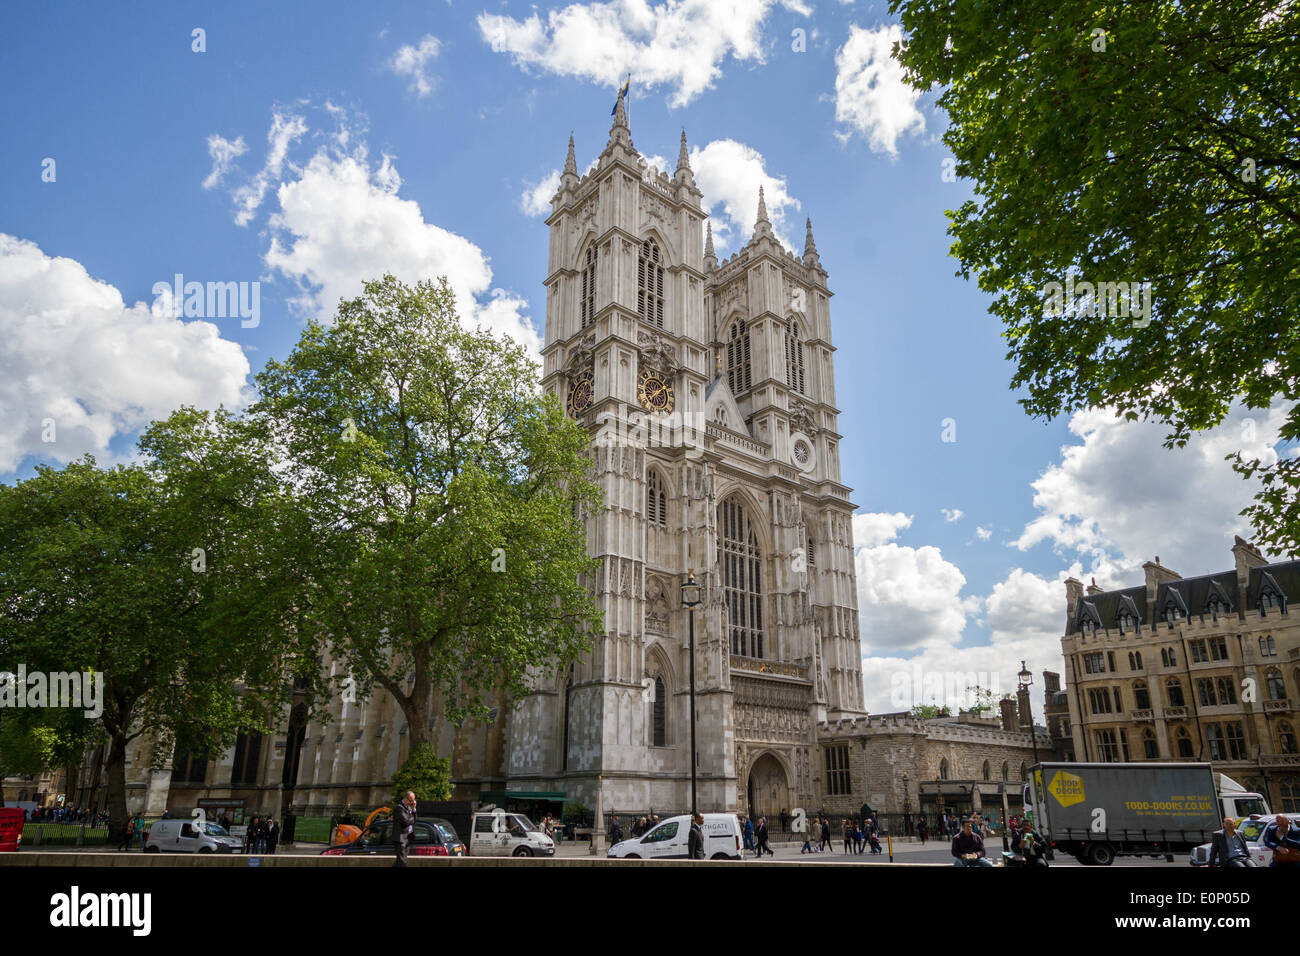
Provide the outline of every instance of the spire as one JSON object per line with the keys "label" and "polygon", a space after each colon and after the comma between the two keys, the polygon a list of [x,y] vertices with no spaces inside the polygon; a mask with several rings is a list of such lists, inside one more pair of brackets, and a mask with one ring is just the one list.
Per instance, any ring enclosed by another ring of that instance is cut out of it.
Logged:
{"label": "spire", "polygon": [[681,136],[677,169],[679,171],[684,170],[691,171],[687,146],[686,135],[683,126]]}
{"label": "spire", "polygon": [[763,236],[772,236],[772,231],[769,219],[766,206],[763,186],[760,184],[759,191],[757,218],[755,225],[753,238],[756,239]]}
{"label": "spire", "polygon": [[574,144],[574,139],[572,133],[569,138],[567,154],[563,173],[577,175]]}
{"label": "spire", "polygon": [[814,240],[810,217],[806,221],[806,230],[805,249],[803,255],[803,261],[804,265],[813,268],[821,269],[821,264]]}
{"label": "spire", "polygon": [[706,240],[704,252],[704,263],[706,271],[712,271],[717,268],[718,262],[714,249],[713,240],[711,230],[711,222],[706,222]]}
{"label": "spire", "polygon": [[625,101],[630,91],[630,75],[628,79],[619,88],[615,107],[613,112],[614,120],[611,128],[609,140],[606,146],[606,151],[617,142],[629,150],[633,149],[627,117]]}

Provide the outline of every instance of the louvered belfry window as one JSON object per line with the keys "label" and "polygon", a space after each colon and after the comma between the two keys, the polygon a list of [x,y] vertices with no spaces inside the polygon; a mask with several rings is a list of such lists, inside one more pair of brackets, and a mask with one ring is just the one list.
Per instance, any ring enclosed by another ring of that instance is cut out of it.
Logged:
{"label": "louvered belfry window", "polygon": [[596,245],[594,241],[588,248],[585,257],[585,263],[581,275],[580,323],[583,330],[594,321],[598,254]]}
{"label": "louvered belfry window", "polygon": [[727,620],[732,653],[741,656],[763,658],[763,624],[761,554],[756,535],[743,505],[739,499],[732,497],[719,506],[719,546]]}
{"label": "louvered belfry window", "polygon": [[654,695],[652,721],[653,746],[662,747],[666,745],[666,713],[665,686],[661,676],[654,679]]}
{"label": "louvered belfry window", "polygon": [[802,344],[797,323],[791,320],[786,335],[786,349],[787,383],[792,390],[802,394],[807,394],[805,388],[805,370]]}
{"label": "louvered belfry window", "polygon": [[648,473],[647,480],[647,518],[650,524],[666,528],[667,517],[666,508],[666,496],[658,472],[652,468]]}
{"label": "louvered belfry window", "polygon": [[727,344],[727,357],[728,385],[734,396],[739,396],[749,391],[751,386],[750,338],[742,320],[732,325]]}
{"label": "louvered belfry window", "polygon": [[659,248],[653,240],[647,239],[642,244],[638,258],[638,310],[640,317],[660,328],[664,328],[664,273]]}

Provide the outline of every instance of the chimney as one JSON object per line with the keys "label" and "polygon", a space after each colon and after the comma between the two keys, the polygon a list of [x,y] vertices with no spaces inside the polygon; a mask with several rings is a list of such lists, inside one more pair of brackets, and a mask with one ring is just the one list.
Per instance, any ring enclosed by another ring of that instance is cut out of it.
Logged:
{"label": "chimney", "polygon": [[1044,681],[1044,692],[1049,702],[1052,695],[1061,691],[1060,676],[1057,672],[1044,671],[1042,676]]}
{"label": "chimney", "polygon": [[1095,576],[1089,579],[1091,583],[1087,589],[1088,596],[1092,596],[1102,594],[1104,593],[1103,589],[1096,585]]}
{"label": "chimney", "polygon": [[1016,724],[1015,703],[1009,694],[1004,696],[999,702],[1001,717],[1001,726],[1004,731],[1012,732],[1016,730]]}
{"label": "chimney", "polygon": [[1231,550],[1234,557],[1240,597],[1237,603],[1241,604],[1247,600],[1249,581],[1249,572],[1251,568],[1267,565],[1267,561],[1256,547],[1239,536],[1234,536],[1234,545]]}
{"label": "chimney", "polygon": [[1181,576],[1176,572],[1160,564],[1158,554],[1153,562],[1147,562],[1143,564],[1146,583],[1146,598],[1147,608],[1146,621],[1149,623],[1154,621],[1156,595],[1159,583],[1180,580]]}
{"label": "chimney", "polygon": [[1066,579],[1065,584],[1067,600],[1067,611],[1066,624],[1064,633],[1068,634],[1073,623],[1077,605],[1083,593],[1083,584],[1075,578],[1071,577]]}
{"label": "chimney", "polygon": [[1029,690],[1027,686],[1021,686],[1017,691],[1018,719],[1019,729],[1023,731],[1029,731],[1032,727],[1032,715]]}

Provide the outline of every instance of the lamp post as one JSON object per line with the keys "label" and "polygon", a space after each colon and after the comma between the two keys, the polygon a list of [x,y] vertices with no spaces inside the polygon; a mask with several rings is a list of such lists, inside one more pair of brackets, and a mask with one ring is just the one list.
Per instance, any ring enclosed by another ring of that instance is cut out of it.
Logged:
{"label": "lamp post", "polygon": [[[1022,659],[1022,667],[1017,676],[1019,683],[1018,691],[1022,690],[1028,693],[1028,689],[1032,682],[1032,674],[1027,668],[1025,663]],[[1029,705],[1029,730],[1035,765],[1040,764],[1032,715],[1032,705]],[[1053,843],[1048,839],[1046,856],[1048,860],[1054,860]],[[1041,799],[1033,782],[1033,776],[1031,771],[1031,790],[1033,791],[1035,800]]]}
{"label": "lamp post", "polygon": [[700,604],[701,586],[696,582],[691,567],[688,571],[688,579],[680,585],[682,604],[688,611],[689,643],[689,696],[690,718],[690,738],[691,812],[693,817],[698,811],[697,798],[696,708],[695,701],[696,680],[695,675],[695,641],[693,617],[694,607]]}

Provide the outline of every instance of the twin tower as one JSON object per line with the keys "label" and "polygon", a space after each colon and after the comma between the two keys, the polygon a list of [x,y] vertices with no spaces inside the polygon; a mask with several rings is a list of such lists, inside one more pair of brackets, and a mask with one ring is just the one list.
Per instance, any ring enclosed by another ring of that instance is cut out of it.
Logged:
{"label": "twin tower", "polygon": [[700,811],[749,810],[770,815],[795,806],[817,806],[829,776],[817,743],[818,722],[864,713],[849,489],[841,482],[828,287],[809,224],[803,257],[792,256],[773,234],[760,188],[757,221],[750,242],[724,262],[717,260],[683,137],[674,176],[652,170],[634,147],[620,97],[608,142],[591,171],[578,175],[572,139],[550,217],[543,384],[592,433],[595,478],[604,492],[604,508],[587,518],[587,543],[600,568],[589,583],[605,615],[591,653],[560,673],[540,676],[533,691],[506,708],[498,737],[461,751],[452,772],[463,788],[563,794],[606,813],[680,812],[688,809],[690,763],[688,614],[679,590],[692,568],[704,599],[695,609],[698,785]]}

